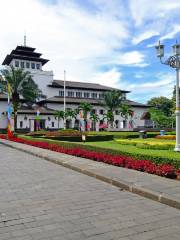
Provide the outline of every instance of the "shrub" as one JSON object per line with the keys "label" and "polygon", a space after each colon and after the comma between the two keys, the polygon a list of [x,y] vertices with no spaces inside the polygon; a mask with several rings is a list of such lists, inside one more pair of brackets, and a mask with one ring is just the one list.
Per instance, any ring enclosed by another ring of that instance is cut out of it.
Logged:
{"label": "shrub", "polygon": [[[73,136],[48,136],[44,138],[49,139],[56,140],[60,141],[75,142],[82,142],[82,135],[76,136],[75,135]],[[86,135],[86,142],[104,141],[108,141],[113,140],[113,136],[111,135]]]}
{"label": "shrub", "polygon": [[162,135],[164,136],[159,135],[155,137],[158,139],[171,140],[175,140],[176,138],[176,136],[174,135]]}
{"label": "shrub", "polygon": [[54,137],[69,136],[81,136],[82,134],[80,131],[71,129],[66,129],[68,130],[53,131],[54,132],[49,131],[44,135],[47,137]]}
{"label": "shrub", "polygon": [[174,148],[172,146],[167,144],[163,145],[156,145],[142,144],[137,144],[136,146],[137,148],[146,149],[161,150],[169,150]]}
{"label": "shrub", "polygon": [[[130,131],[126,132],[125,131],[119,132],[115,131],[117,132],[110,131],[112,132],[99,132],[98,134],[104,135],[102,134],[108,134],[113,135],[116,140],[116,138],[121,139],[130,139],[139,138],[139,132],[132,132],[134,131],[128,132]],[[147,132],[147,137],[150,138],[157,136],[160,133],[158,132]],[[91,132],[88,134],[95,135],[98,133],[96,132]]]}
{"label": "shrub", "polygon": [[119,140],[114,140],[117,142],[124,145],[131,145],[135,146],[139,148],[147,149],[164,150],[172,149],[174,147],[175,143],[173,142],[166,143],[164,142],[156,141],[142,140],[140,139],[134,140],[135,139],[131,140],[125,140],[117,139]]}
{"label": "shrub", "polygon": [[48,132],[45,130],[41,130],[39,131],[32,132],[25,134],[28,136],[34,136],[35,137],[42,136]]}

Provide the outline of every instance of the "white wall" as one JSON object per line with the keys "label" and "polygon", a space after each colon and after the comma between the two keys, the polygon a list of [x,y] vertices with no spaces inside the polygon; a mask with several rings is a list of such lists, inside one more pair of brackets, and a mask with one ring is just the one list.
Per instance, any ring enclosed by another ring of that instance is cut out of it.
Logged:
{"label": "white wall", "polygon": [[[42,90],[43,94],[44,94],[48,97],[47,98],[55,96],[54,94],[53,96],[54,91],[50,91],[47,85],[52,83],[54,74],[53,75],[53,71],[43,71],[42,68],[42,64],[40,62],[35,62],[27,61],[23,60],[13,59],[10,64],[11,65],[15,67],[15,61],[19,61],[20,64],[21,60],[25,65],[24,70],[30,72],[34,80],[38,85],[40,90]],[[37,63],[41,64],[40,65],[40,69],[32,69],[31,67],[31,63],[35,63],[35,67]],[[26,62],[29,62],[30,64],[30,68],[26,68]],[[5,67],[9,68],[8,66]]]}
{"label": "white wall", "polygon": [[53,71],[32,71],[31,73],[34,80],[38,85],[40,90],[42,90],[43,94],[45,94],[47,97],[48,98],[55,96],[54,94],[53,96],[53,91],[49,91],[49,87],[47,85],[51,83],[53,80]]}
{"label": "white wall", "polygon": [[147,112],[147,108],[135,107],[130,108],[134,111],[133,122],[134,120],[135,126],[133,127],[137,128],[135,127],[140,127],[144,126],[144,120],[141,120],[141,118],[144,112]]}
{"label": "white wall", "polygon": [[[84,93],[89,93],[89,98],[93,98],[92,95],[92,93],[97,93],[97,99],[99,99],[99,94],[100,94],[104,93],[102,91],[90,90],[86,90],[70,89],[66,88],[66,96],[68,96],[68,91],[73,92],[74,92],[74,97],[76,97],[76,92],[81,92],[82,94],[82,98],[84,98]],[[48,91],[49,95],[55,96],[59,96],[59,91],[64,91],[63,87],[56,88],[50,87],[48,87]]]}
{"label": "white wall", "polygon": [[7,115],[3,115],[3,112],[7,112],[7,105],[8,107],[7,101],[0,101],[0,129],[6,129],[7,127],[8,122],[7,117]]}
{"label": "white wall", "polygon": [[[23,129],[28,128],[30,128],[30,120],[35,119],[36,117],[36,115],[24,114],[18,114],[17,121],[17,127],[19,130],[20,126],[20,121],[24,122],[23,123],[23,127],[22,127]],[[52,128],[57,129],[58,127],[58,121],[55,116],[51,115],[40,115],[40,119],[46,120],[45,121],[45,127],[47,128],[54,129]],[[54,127],[52,127],[52,122],[54,122]],[[27,120],[23,119],[26,117],[27,117]]]}
{"label": "white wall", "polygon": [[[127,128],[128,126],[128,122],[131,120],[133,120],[133,127],[135,128],[139,127],[143,127],[144,125],[145,120],[141,120],[141,118],[144,112],[147,112],[147,109],[142,107],[131,107],[131,108],[134,112],[134,116],[131,118],[129,115],[127,122]],[[47,107],[55,110],[59,110],[59,111],[64,109],[62,102],[61,104],[55,103],[47,103]],[[115,113],[114,116],[114,124],[117,119],[119,121],[118,128],[119,129],[123,128],[122,127],[123,120],[125,120],[120,114],[116,115]],[[106,112],[107,114],[107,109],[101,106],[95,106],[92,108],[96,110],[96,112],[100,118],[100,120],[103,119],[103,115],[100,114],[100,110],[103,109],[105,114]],[[72,110],[77,109],[78,105],[76,104],[66,104],[66,108],[71,108]],[[79,117],[77,114],[77,119],[79,119]],[[107,122],[105,119],[105,123]]]}

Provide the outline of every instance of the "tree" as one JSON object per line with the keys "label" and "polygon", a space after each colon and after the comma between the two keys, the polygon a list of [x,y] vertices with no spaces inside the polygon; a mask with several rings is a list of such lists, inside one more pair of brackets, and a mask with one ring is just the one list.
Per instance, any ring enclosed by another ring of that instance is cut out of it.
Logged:
{"label": "tree", "polygon": [[[176,86],[174,86],[172,100],[172,106],[173,104],[172,108],[172,112],[175,112],[176,106]],[[180,93],[180,87],[179,89],[179,95]]]}
{"label": "tree", "polygon": [[99,121],[99,116],[97,114],[93,113],[91,113],[90,118],[91,120],[96,122]]}
{"label": "tree", "polygon": [[114,119],[114,115],[112,111],[106,111],[108,112],[103,115],[103,120],[106,119],[108,124],[111,124],[111,128],[112,127]]}
{"label": "tree", "polygon": [[99,121],[99,116],[97,114],[93,113],[91,113],[90,118],[94,123],[95,123]]}
{"label": "tree", "polygon": [[173,123],[174,123],[175,119],[172,115],[172,117],[168,117],[160,110],[155,108],[151,108],[149,111],[151,115],[151,119],[155,122],[156,126],[156,127],[160,128],[165,127],[172,127]]}
{"label": "tree", "polygon": [[113,91],[109,91],[104,94],[104,105],[106,105],[108,109],[109,110],[113,112],[115,110],[121,105],[122,100],[122,96],[121,92],[116,90],[111,90]]}
{"label": "tree", "polygon": [[128,104],[122,104],[120,108],[120,114],[125,120],[126,123],[128,118],[130,115],[132,117],[133,116],[133,112],[130,108]]}
{"label": "tree", "polygon": [[122,96],[121,92],[116,90],[111,90],[113,91],[109,91],[104,94],[104,104],[108,109],[108,111],[106,115],[105,113],[106,118],[110,121],[111,127],[113,127],[114,115],[114,111],[118,108],[119,108],[122,102]]}
{"label": "tree", "polygon": [[59,122],[62,118],[63,120],[65,116],[64,111],[60,110],[61,111],[57,111],[56,110],[55,115],[58,119],[58,130],[59,128]]}
{"label": "tree", "polygon": [[162,97],[157,97],[151,98],[148,102],[149,105],[151,105],[151,107],[155,108],[163,112],[165,116],[170,116],[172,115],[173,101],[171,99],[161,96]]}
{"label": "tree", "polygon": [[[25,71],[22,69],[16,69],[12,66],[8,69],[1,70],[1,72],[5,80],[6,81],[2,81],[2,84],[4,84],[7,86],[7,82],[10,86],[11,96],[14,113],[14,129],[16,132],[17,126],[17,112],[20,105],[20,98],[21,96],[26,100],[29,105],[33,103],[38,99],[42,97],[44,98],[45,97],[42,93],[38,86],[34,81],[31,76],[29,72]],[[7,92],[7,87],[6,89]]]}
{"label": "tree", "polygon": [[93,107],[92,106],[92,105],[86,102],[82,102],[79,106],[79,108],[78,106],[79,113],[81,109],[83,111],[83,115],[85,126],[85,132],[87,129],[87,121],[88,113],[91,113]]}
{"label": "tree", "polygon": [[70,109],[68,109],[65,114],[66,118],[68,118],[68,117],[72,119],[75,118],[76,118],[77,114],[76,110],[74,111]]}

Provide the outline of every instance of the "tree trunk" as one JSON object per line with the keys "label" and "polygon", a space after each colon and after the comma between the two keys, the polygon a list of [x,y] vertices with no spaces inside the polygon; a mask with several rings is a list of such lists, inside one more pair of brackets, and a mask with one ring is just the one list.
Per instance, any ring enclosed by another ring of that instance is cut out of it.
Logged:
{"label": "tree trunk", "polygon": [[59,124],[60,118],[58,116],[58,130],[59,128]]}
{"label": "tree trunk", "polygon": [[85,126],[84,130],[87,131],[87,119],[84,119],[84,122]]}
{"label": "tree trunk", "polygon": [[13,108],[14,112],[14,132],[16,132],[17,128],[17,113],[19,102],[20,101],[19,94],[17,92],[13,92],[15,93],[12,93],[12,100],[13,106],[14,110]]}
{"label": "tree trunk", "polygon": [[17,112],[18,106],[17,108],[18,104],[16,103],[13,104],[14,112],[14,132],[16,132],[17,128]]}

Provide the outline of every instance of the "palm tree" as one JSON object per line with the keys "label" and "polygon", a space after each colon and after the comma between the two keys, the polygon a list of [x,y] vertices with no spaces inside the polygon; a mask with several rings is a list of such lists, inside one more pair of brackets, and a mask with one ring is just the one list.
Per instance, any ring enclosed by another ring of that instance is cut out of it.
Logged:
{"label": "palm tree", "polygon": [[65,119],[70,118],[72,118],[70,119],[76,118],[77,114],[77,112],[69,109],[64,112],[63,110],[57,111],[56,110],[55,115],[58,119],[58,129],[59,127],[59,123],[60,119],[63,119],[63,121],[65,117]]}
{"label": "palm tree", "polygon": [[118,108],[119,108],[122,102],[122,96],[121,92],[116,90],[111,90],[113,91],[109,91],[104,94],[104,104],[108,109],[107,115],[106,113],[105,115],[107,120],[111,125],[111,127],[113,127],[114,115],[114,111]]}
{"label": "palm tree", "polygon": [[57,111],[56,110],[55,115],[58,119],[58,130],[59,128],[59,123],[60,119],[64,119],[65,116],[64,111],[60,110],[61,111]]}
{"label": "palm tree", "polygon": [[108,124],[111,124],[111,127],[113,127],[114,115],[112,111],[107,111],[107,113],[103,114],[103,120],[106,119]]}
{"label": "palm tree", "polygon": [[8,69],[1,70],[1,72],[5,80],[6,81],[2,81],[2,83],[7,85],[7,82],[10,86],[11,96],[13,106],[14,114],[14,131],[16,131],[17,125],[17,112],[20,105],[20,99],[21,95],[27,102],[29,104],[31,104],[42,97],[44,98],[45,97],[42,93],[38,86],[31,77],[30,72],[25,71],[22,69],[16,69],[12,66]]}
{"label": "palm tree", "polygon": [[91,113],[90,118],[94,123],[95,123],[99,121],[99,116],[97,114],[93,113]]}
{"label": "palm tree", "polygon": [[72,119],[76,119],[77,114],[76,110],[74,111],[70,109],[68,109],[67,111],[66,109],[65,116],[66,120],[67,119],[66,123],[68,127],[68,128],[72,127],[71,122],[72,124]]}
{"label": "palm tree", "polygon": [[68,118],[68,117],[72,119],[75,118],[76,118],[77,114],[77,112],[70,109],[68,111],[67,109],[65,116],[66,114],[66,118]]}
{"label": "palm tree", "polygon": [[85,132],[87,129],[87,120],[88,112],[89,114],[92,110],[92,105],[86,102],[82,102],[79,106],[78,108],[80,112],[81,109],[83,112],[83,116],[85,124]]}
{"label": "palm tree", "polygon": [[125,120],[126,123],[128,118],[130,115],[132,117],[133,116],[133,112],[130,108],[128,104],[122,104],[120,108],[120,114]]}

